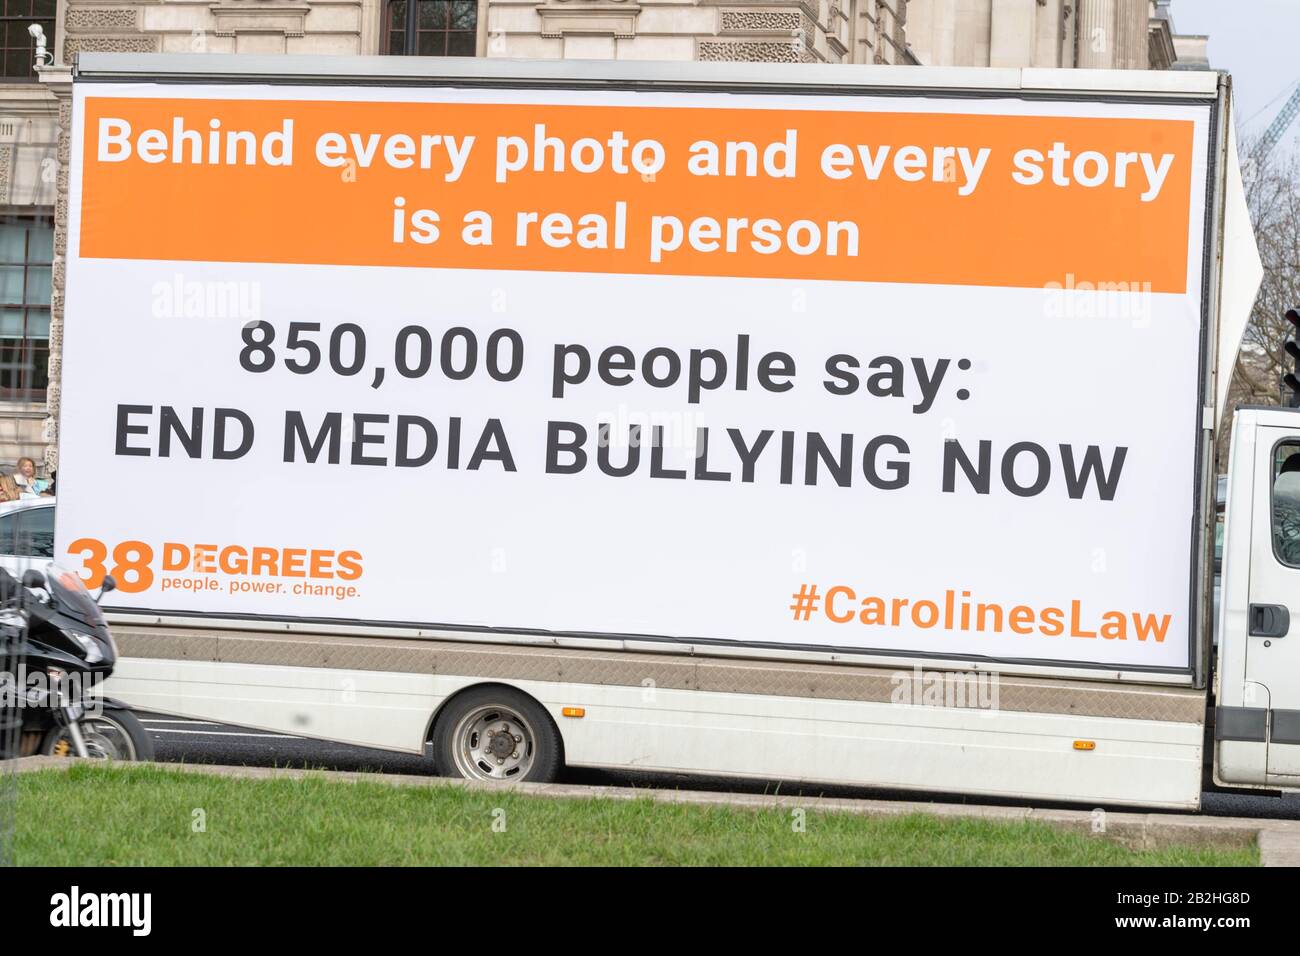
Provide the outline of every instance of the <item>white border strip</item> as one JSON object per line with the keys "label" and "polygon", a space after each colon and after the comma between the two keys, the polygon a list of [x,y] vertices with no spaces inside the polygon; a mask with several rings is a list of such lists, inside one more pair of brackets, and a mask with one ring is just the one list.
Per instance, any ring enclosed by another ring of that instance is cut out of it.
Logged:
{"label": "white border strip", "polygon": [[435,80],[494,82],[647,83],[670,85],[742,84],[763,87],[913,88],[917,89],[988,90],[1178,95],[1214,98],[1220,77],[1216,71],[1157,71],[794,64],[757,64],[632,61],[537,60],[355,56],[80,53],[73,73],[76,79],[209,77],[302,79]]}

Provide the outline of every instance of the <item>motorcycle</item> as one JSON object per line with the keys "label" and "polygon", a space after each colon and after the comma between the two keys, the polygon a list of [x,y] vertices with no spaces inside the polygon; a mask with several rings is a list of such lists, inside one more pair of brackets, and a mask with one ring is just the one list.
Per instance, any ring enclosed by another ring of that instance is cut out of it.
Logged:
{"label": "motorcycle", "polygon": [[[96,757],[120,760],[152,760],[153,743],[141,723],[125,704],[98,693],[99,686],[112,671],[119,654],[96,597],[92,597],[77,573],[52,564],[46,572],[27,570],[20,581],[0,567],[0,665],[1,677],[9,686],[0,688],[0,722],[10,733],[0,733],[0,757],[36,755]],[[116,587],[111,576],[105,578],[99,598]]]}

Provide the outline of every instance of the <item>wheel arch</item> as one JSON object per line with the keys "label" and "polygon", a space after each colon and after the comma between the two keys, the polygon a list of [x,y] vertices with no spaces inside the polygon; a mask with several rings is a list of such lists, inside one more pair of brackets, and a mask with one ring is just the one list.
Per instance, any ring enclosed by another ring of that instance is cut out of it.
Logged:
{"label": "wheel arch", "polygon": [[460,688],[442,700],[431,715],[426,725],[423,742],[427,752],[433,741],[438,722],[454,701],[470,692],[493,688],[505,689],[523,695],[533,702],[547,716],[555,730],[559,745],[559,758],[562,765],[565,763],[566,751],[564,735],[559,723],[554,718],[547,706],[533,694],[519,686],[503,680],[483,680],[472,683]]}

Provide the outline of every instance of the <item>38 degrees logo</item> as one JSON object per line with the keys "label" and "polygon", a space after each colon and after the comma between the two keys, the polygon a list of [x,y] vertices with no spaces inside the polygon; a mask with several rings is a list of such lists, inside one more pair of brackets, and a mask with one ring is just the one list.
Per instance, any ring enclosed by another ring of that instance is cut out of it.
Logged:
{"label": "38 degrees logo", "polygon": [[154,574],[150,566],[154,556],[153,548],[145,542],[135,540],[121,542],[112,549],[113,567],[108,567],[109,548],[103,541],[91,538],[79,538],[71,543],[67,549],[69,554],[80,556],[89,575],[84,582],[87,587],[93,589],[102,586],[105,576],[112,574],[119,590],[125,593],[137,593],[148,589],[153,582]]}
{"label": "38 degrees logo", "polygon": [[88,573],[85,583],[88,588],[100,588],[106,575],[112,575],[120,591],[131,594],[147,591],[155,582],[155,560],[161,550],[160,571],[186,571],[204,575],[222,573],[235,576],[259,576],[322,580],[356,581],[362,577],[362,555],[355,550],[203,544],[163,543],[160,550],[141,540],[126,540],[111,546],[98,539],[86,537],[72,541],[67,553],[79,556]]}

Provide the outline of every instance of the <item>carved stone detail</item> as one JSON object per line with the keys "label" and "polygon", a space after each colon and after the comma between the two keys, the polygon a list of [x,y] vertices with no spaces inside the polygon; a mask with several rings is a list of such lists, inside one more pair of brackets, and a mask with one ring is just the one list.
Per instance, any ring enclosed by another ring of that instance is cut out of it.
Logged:
{"label": "carved stone detail", "polygon": [[90,36],[86,37],[66,37],[64,48],[64,61],[71,63],[80,52],[102,52],[147,53],[157,52],[159,39],[155,36]]}
{"label": "carved stone detail", "polygon": [[280,33],[288,37],[303,37],[305,29],[305,20],[310,10],[308,5],[271,5],[260,1],[254,5],[236,1],[211,5],[209,8],[216,22],[213,32],[217,37],[233,37],[240,33]]}
{"label": "carved stone detail", "polygon": [[67,224],[69,207],[67,155],[70,151],[72,107],[68,89],[54,89],[58,98],[58,151],[60,155],[60,173],[56,180],[56,195],[54,207],[54,250],[52,270],[51,317],[49,333],[49,380],[46,399],[46,418],[43,429],[43,436],[46,441],[45,464],[47,472],[58,468],[58,419],[61,388],[61,355],[63,331],[63,311],[66,283]]}
{"label": "carved stone detail", "polygon": [[774,62],[787,63],[810,62],[815,58],[808,51],[801,40],[787,41],[758,41],[710,39],[697,41],[697,59],[701,61],[722,62]]}
{"label": "carved stone detail", "polygon": [[8,203],[10,199],[10,191],[13,178],[13,172],[16,150],[13,145],[0,146],[0,202]]}
{"label": "carved stone detail", "polygon": [[636,34],[636,19],[641,9],[639,5],[619,1],[593,3],[575,3],[562,1],[563,5],[536,7],[541,21],[540,34],[545,37],[561,37],[567,34],[579,34],[613,36],[619,38],[633,38]]}
{"label": "carved stone detail", "polygon": [[721,15],[721,32],[726,33],[751,33],[755,32],[768,33],[800,30],[802,26],[802,17],[797,10],[722,10]]}
{"label": "carved stone detail", "polygon": [[71,30],[98,31],[137,30],[137,10],[130,8],[95,8],[73,7],[68,10],[66,18],[66,29]]}
{"label": "carved stone detail", "polygon": [[[67,214],[69,201],[67,192],[62,192],[57,195],[55,203],[55,213],[56,221],[66,223],[68,220]],[[59,247],[56,242],[56,252],[62,254],[65,250]],[[66,243],[66,228],[61,238],[64,243]]]}

